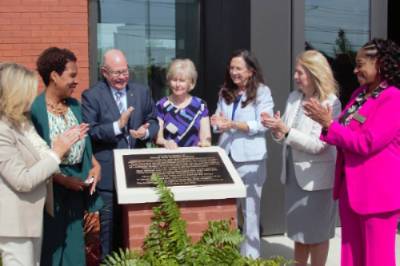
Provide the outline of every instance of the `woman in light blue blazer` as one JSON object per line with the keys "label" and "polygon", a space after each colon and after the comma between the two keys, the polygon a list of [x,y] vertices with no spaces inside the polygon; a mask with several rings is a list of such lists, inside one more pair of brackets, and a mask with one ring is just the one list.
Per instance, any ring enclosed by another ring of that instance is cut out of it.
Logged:
{"label": "woman in light blue blazer", "polygon": [[330,106],[334,119],[339,115],[341,107],[339,100],[336,96],[337,86],[328,62],[324,56],[318,51],[311,50],[302,53],[298,57],[294,75],[294,79],[298,88],[289,94],[284,115],[281,119],[278,111],[273,118],[267,114],[262,114],[262,124],[271,129],[273,137],[283,145],[283,158],[281,180],[285,187],[285,201],[287,236],[294,241],[294,259],[297,265],[306,266],[309,257],[311,257],[311,266],[325,265],[329,247],[329,239],[333,238],[337,213],[337,208],[332,195],[332,191],[336,158],[336,148],[319,139],[323,127],[305,115],[303,108],[303,102],[308,99],[315,98],[325,106]]}
{"label": "woman in light blue blazer", "polygon": [[215,131],[221,133],[219,140],[219,145],[224,149],[231,159],[243,182],[246,186],[247,194],[246,198],[238,200],[238,207],[242,214],[243,218],[243,231],[245,239],[241,247],[241,253],[246,256],[250,256],[257,259],[260,255],[260,234],[259,230],[260,226],[260,203],[262,187],[266,178],[266,162],[267,154],[265,134],[266,129],[261,123],[261,113],[265,112],[272,115],[274,106],[270,90],[264,83],[261,70],[255,57],[246,50],[239,50],[234,52],[231,56],[226,70],[224,82],[221,90],[216,112],[211,118],[211,123]]}

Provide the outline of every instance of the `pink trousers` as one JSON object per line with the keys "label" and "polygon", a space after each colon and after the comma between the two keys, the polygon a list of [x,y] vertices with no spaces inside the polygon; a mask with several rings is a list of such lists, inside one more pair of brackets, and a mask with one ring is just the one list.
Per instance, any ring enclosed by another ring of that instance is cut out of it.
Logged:
{"label": "pink trousers", "polygon": [[339,206],[340,218],[342,227],[341,266],[395,266],[395,240],[397,228],[397,224],[400,216],[400,211],[363,215],[358,214],[353,211],[349,204],[348,195],[344,185],[342,188],[339,200]]}

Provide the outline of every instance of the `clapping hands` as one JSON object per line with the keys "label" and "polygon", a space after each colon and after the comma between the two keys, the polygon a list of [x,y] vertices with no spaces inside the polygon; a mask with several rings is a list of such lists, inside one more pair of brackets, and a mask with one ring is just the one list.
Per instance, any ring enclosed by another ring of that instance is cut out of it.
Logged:
{"label": "clapping hands", "polygon": [[303,107],[306,115],[318,123],[324,128],[329,128],[329,127],[333,120],[332,119],[332,106],[329,105],[325,106],[321,105],[321,104],[317,99],[313,98],[311,98],[303,103]]}
{"label": "clapping hands", "polygon": [[282,120],[280,115],[280,111],[277,111],[274,115],[274,116],[269,115],[267,112],[262,112],[261,115],[261,122],[263,126],[270,129],[275,138],[279,139],[283,139],[285,135],[289,132],[289,128],[286,125]]}
{"label": "clapping hands", "polygon": [[89,129],[89,125],[85,123],[81,123],[80,125],[74,126],[70,128],[63,133],[57,136],[53,139],[52,146],[52,150],[58,155],[60,159],[68,152],[72,145],[76,143],[78,141],[83,139],[86,135]]}
{"label": "clapping hands", "polygon": [[216,126],[220,132],[221,131],[224,132],[232,128],[232,121],[224,116],[225,115],[221,112],[222,113],[212,115],[210,119],[211,124],[212,126]]}
{"label": "clapping hands", "polygon": [[127,124],[130,118],[130,117],[134,110],[134,107],[130,106],[126,111],[122,112],[120,117],[118,121],[118,125],[120,129],[124,128]]}
{"label": "clapping hands", "polygon": [[136,130],[129,130],[130,133],[133,138],[139,139],[143,139],[146,135],[148,129],[150,125],[149,123],[146,123],[142,125]]}

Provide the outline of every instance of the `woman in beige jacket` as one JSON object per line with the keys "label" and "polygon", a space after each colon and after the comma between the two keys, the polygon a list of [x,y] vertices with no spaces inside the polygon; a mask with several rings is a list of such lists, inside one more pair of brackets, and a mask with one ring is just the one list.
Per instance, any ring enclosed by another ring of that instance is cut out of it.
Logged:
{"label": "woman in beige jacket", "polygon": [[[34,73],[22,66],[14,63],[5,63],[0,65],[0,252],[4,266],[13,265],[21,265],[25,266],[38,265],[40,258],[43,212],[47,190],[51,185],[50,176],[57,171],[60,160],[73,144],[85,133],[83,128],[76,127],[65,132],[54,141],[52,150],[43,142],[34,129],[27,115],[38,88],[38,82]],[[47,202],[51,205],[51,200]]]}

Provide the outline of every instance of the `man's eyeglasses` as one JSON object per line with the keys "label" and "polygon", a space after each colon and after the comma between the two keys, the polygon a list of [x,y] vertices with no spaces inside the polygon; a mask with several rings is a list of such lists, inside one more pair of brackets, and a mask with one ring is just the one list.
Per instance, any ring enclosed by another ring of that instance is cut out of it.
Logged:
{"label": "man's eyeglasses", "polygon": [[128,68],[126,69],[115,71],[108,69],[110,68],[105,68],[108,73],[112,76],[115,77],[119,77],[120,75],[127,76],[129,74],[129,70]]}

